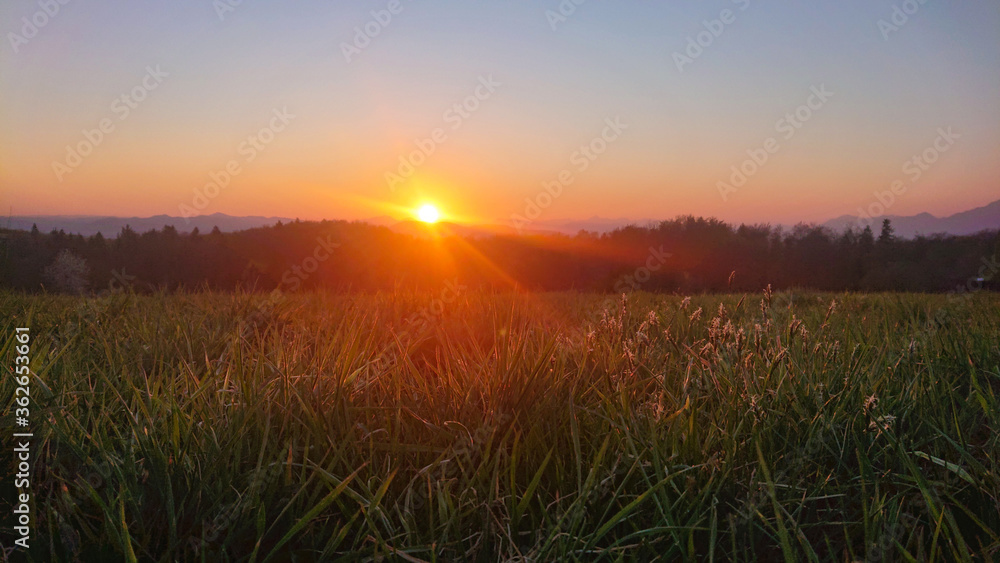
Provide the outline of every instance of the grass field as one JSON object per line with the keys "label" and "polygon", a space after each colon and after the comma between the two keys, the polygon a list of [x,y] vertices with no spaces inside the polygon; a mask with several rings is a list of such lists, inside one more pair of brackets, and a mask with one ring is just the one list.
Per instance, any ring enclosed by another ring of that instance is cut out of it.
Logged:
{"label": "grass field", "polygon": [[[1,342],[6,374],[0,387],[5,426],[13,428],[15,327],[31,327],[35,515],[31,557],[37,561],[318,561],[322,560],[525,561],[586,560],[988,561],[1000,558],[1000,296],[779,294],[678,297],[636,293],[624,299],[572,294],[490,294],[470,291],[444,301],[438,293],[340,296],[308,293],[273,299],[259,295],[113,295],[91,298],[0,294]],[[13,498],[13,463],[5,463],[2,504]],[[10,509],[3,511],[3,547],[11,547]]]}

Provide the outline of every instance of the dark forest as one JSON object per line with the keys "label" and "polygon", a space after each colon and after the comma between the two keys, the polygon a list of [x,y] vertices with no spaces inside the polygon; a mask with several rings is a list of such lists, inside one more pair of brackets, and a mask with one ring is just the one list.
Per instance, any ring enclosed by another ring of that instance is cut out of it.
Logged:
{"label": "dark forest", "polygon": [[909,239],[897,238],[887,220],[876,233],[868,228],[837,233],[819,226],[801,225],[788,229],[759,225],[735,227],[720,221],[687,216],[648,226],[629,226],[604,234],[509,236],[452,236],[446,224],[427,228],[426,236],[401,235],[385,227],[341,221],[295,222],[237,232],[183,233],[171,226],[138,234],[127,226],[115,237],[70,235],[59,231],[0,231],[0,286],[30,292],[96,293],[126,289],[136,292],[190,290],[294,291],[323,288],[338,291],[376,291],[403,288],[428,289],[455,282],[467,287],[537,291],[567,290],[613,292],[636,290],[689,293],[802,288],[829,291],[889,291],[944,292],[995,288],[1000,231],[985,231],[969,236],[936,235]]}

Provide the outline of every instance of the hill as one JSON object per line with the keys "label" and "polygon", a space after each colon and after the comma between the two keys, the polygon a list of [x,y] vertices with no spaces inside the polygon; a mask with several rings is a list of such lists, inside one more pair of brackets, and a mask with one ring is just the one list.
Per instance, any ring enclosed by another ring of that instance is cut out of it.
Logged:
{"label": "hill", "polygon": [[839,232],[850,226],[861,229],[867,224],[871,224],[872,229],[877,231],[882,219],[887,218],[891,220],[897,236],[909,238],[919,235],[930,235],[938,233],[945,233],[953,235],[967,235],[1000,227],[1000,199],[985,206],[943,217],[938,217],[927,212],[912,216],[889,215],[872,219],[867,223],[857,216],[845,215],[828,221],[823,225]]}
{"label": "hill", "polygon": [[223,232],[234,232],[294,220],[283,217],[241,216],[232,216],[220,213],[187,218],[165,215],[158,215],[144,218],[136,217],[51,215],[25,216],[14,216],[1,223],[4,227],[14,230],[30,230],[34,224],[43,232],[62,230],[69,234],[79,234],[90,236],[99,233],[107,237],[114,237],[127,225],[137,232],[161,229],[166,226],[173,226],[180,232],[189,232],[196,228],[202,232],[209,232],[216,226]]}

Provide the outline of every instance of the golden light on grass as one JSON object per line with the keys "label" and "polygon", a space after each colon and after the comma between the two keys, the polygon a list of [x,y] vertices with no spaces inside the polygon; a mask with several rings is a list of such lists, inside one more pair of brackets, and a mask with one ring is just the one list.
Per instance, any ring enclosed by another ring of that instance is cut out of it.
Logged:
{"label": "golden light on grass", "polygon": [[419,220],[425,223],[432,224],[438,222],[441,216],[439,210],[432,204],[427,203],[423,205],[416,210],[416,215]]}

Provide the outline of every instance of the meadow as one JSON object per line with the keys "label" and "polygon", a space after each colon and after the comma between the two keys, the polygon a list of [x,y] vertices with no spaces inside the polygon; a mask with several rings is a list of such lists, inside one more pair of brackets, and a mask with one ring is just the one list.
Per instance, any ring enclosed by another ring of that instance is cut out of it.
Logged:
{"label": "meadow", "polygon": [[[8,368],[0,386],[5,428],[13,428],[15,327],[30,327],[35,512],[31,561],[544,561],[567,560],[988,561],[1000,558],[1000,296],[986,291],[967,295],[796,293],[676,296],[638,292],[616,297],[595,294],[462,292],[444,301],[439,292],[397,292],[362,294],[300,293],[279,298],[241,293],[113,294],[95,298],[0,292],[0,354]],[[1,507],[14,498],[12,463],[4,463]],[[3,510],[3,548],[11,547],[10,509]]]}

